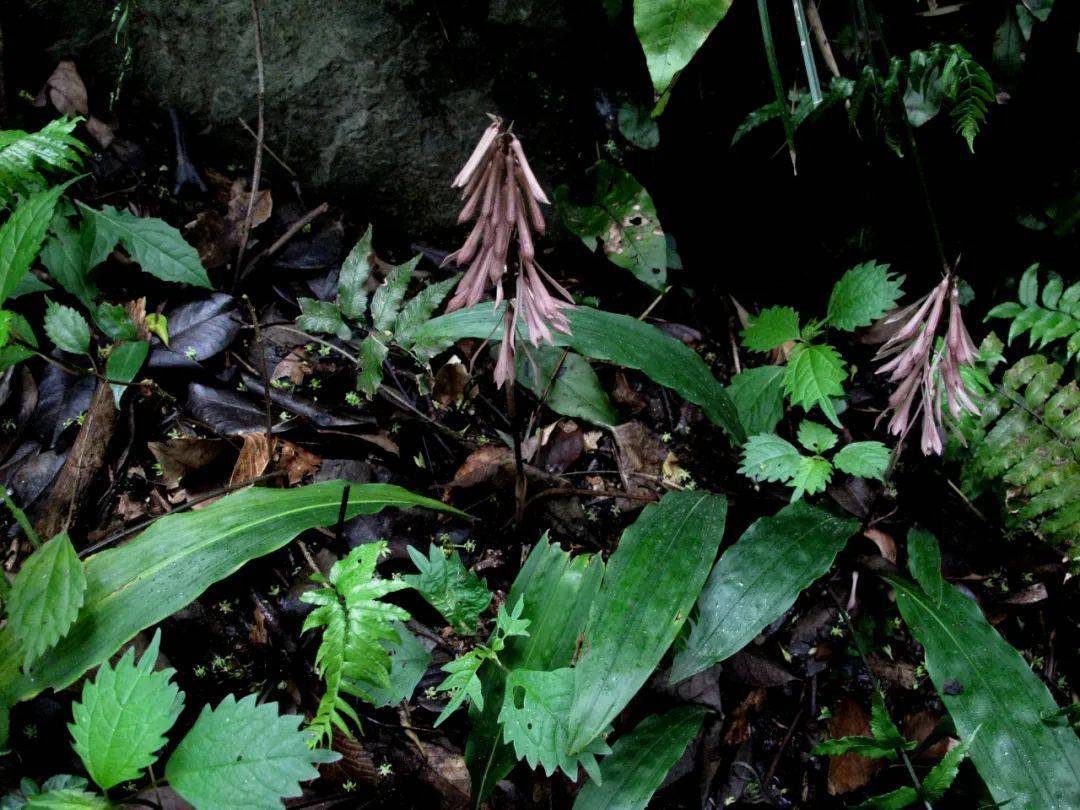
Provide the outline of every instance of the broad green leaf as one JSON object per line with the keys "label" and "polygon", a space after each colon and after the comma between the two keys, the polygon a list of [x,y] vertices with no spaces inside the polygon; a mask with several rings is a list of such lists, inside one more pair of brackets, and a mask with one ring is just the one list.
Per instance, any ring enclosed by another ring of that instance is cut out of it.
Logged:
{"label": "broad green leaf", "polygon": [[659,143],[660,135],[658,126],[647,108],[625,101],[619,108],[617,116],[617,122],[619,130],[630,143],[642,149],[654,149]]}
{"label": "broad green leaf", "polygon": [[14,300],[23,296],[35,294],[39,292],[46,292],[51,291],[53,287],[39,278],[33,272],[28,272],[23,275],[18,284],[14,292],[9,296],[8,300]]}
{"label": "broad green leaf", "polygon": [[51,225],[52,234],[45,242],[41,251],[41,261],[52,277],[68,292],[77,298],[87,307],[91,307],[99,292],[97,286],[90,277],[91,266],[80,232],[65,216],[55,215]]}
{"label": "broad green leaf", "polygon": [[192,728],[180,743],[166,764],[165,775],[171,785],[183,798],[199,808],[281,808],[283,799],[302,796],[301,783],[319,777],[314,764],[335,761],[341,757],[335,752],[308,748],[307,734],[298,728],[302,718],[295,715],[278,715],[277,703],[256,704],[256,695],[250,695],[238,701],[230,694],[213,709],[206,705]]}
{"label": "broad green leaf", "polygon": [[764,352],[777,348],[800,337],[799,316],[796,310],[790,307],[777,306],[765,309],[758,316],[752,316],[746,328],[742,331],[741,336],[743,345],[755,351]]}
{"label": "broad green leaf", "polygon": [[402,308],[393,327],[396,341],[408,343],[416,329],[429,320],[434,312],[443,302],[453,289],[462,275],[456,274],[451,277],[427,286],[406,302]]}
{"label": "broad green leaf", "polygon": [[808,420],[803,420],[798,429],[797,437],[800,444],[806,449],[815,453],[823,453],[836,445],[838,438],[829,428]]}
{"label": "broad green leaf", "polygon": [[384,641],[391,663],[388,688],[366,683],[364,687],[376,708],[400,704],[411,697],[431,661],[431,653],[407,628],[405,624],[396,621],[394,628],[398,635],[398,641]]}
{"label": "broad green leaf", "polygon": [[113,340],[124,341],[132,341],[137,339],[138,335],[136,327],[130,316],[122,305],[102,302],[94,309],[92,314],[95,322],[102,331]]}
{"label": "broad green leaf", "polygon": [[0,228],[0,306],[4,303],[16,290],[37,256],[44,240],[59,197],[68,187],[64,184],[30,195],[17,206]]}
{"label": "broad green leaf", "polygon": [[8,344],[0,347],[0,370],[3,370],[35,355],[31,350],[13,342],[16,338],[33,347],[37,348],[38,342],[32,328],[27,320],[17,313],[11,311],[10,316]]}
{"label": "broad green leaf", "polygon": [[89,352],[90,344],[90,333],[88,324],[81,314],[73,308],[47,300],[46,311],[43,324],[45,333],[60,350],[76,354],[85,354]]}
{"label": "broad green leaf", "polygon": [[107,663],[100,667],[94,679],[84,681],[81,698],[72,705],[74,722],[68,726],[73,739],[73,747],[96,784],[106,791],[122,782],[140,778],[144,770],[156,760],[156,754],[166,743],[165,735],[179,717],[185,697],[171,680],[176,671],[170,668],[155,671],[160,640],[159,629],[136,665],[131,646],[114,667]]}
{"label": "broad green leaf", "polygon": [[327,687],[310,724],[315,743],[329,746],[335,727],[350,735],[347,718],[359,729],[359,718],[345,696],[371,699],[365,687],[369,683],[384,689],[391,689],[390,671],[392,662],[386,645],[400,638],[392,623],[407,620],[410,616],[402,607],[381,600],[388,594],[408,587],[402,580],[378,577],[376,566],[386,547],[385,540],[358,546],[345,557],[335,562],[326,578],[319,572],[311,578],[322,586],[301,595],[302,601],[316,606],[303,622],[302,633],[316,628],[323,631],[314,666]]}
{"label": "broad green leaf", "polygon": [[[292,489],[253,488],[227,496],[201,510],[165,515],[127,544],[91,555],[84,563],[87,584],[84,605],[68,634],[23,676],[19,670],[16,640],[10,626],[0,632],[0,704],[11,706],[48,688],[60,689],[72,683],[88,669],[103,662],[137,633],[180,610],[214,583],[230,575],[248,561],[281,548],[302,531],[337,523],[345,481],[329,481]],[[376,513],[389,506],[417,506],[458,513],[449,506],[388,484],[353,484],[345,517]]]}
{"label": "broad green leaf", "polygon": [[844,363],[838,352],[831,345],[798,343],[792,351],[786,370],[784,384],[792,403],[802,406],[808,413],[816,404],[834,426],[841,426],[830,398],[843,396]]}
{"label": "broad green leaf", "polygon": [[972,741],[978,734],[978,727],[971,737],[964,740],[959,744],[947,752],[924,779],[922,785],[922,792],[928,801],[935,802],[943,797],[955,779],[961,763],[966,757]]}
{"label": "broad green leaf", "polygon": [[602,783],[588,782],[575,799],[573,810],[645,810],[652,796],[662,783],[665,777],[700,730],[706,711],[700,707],[682,706],[664,714],[649,716],[632,731],[620,737],[612,747],[612,753],[602,761],[600,768]]}
{"label": "broad green leaf", "polygon": [[618,424],[620,420],[590,363],[582,357],[568,350],[546,345],[535,346],[523,345],[517,353],[517,380],[536,395],[553,411],[565,416],[584,419],[595,424],[608,427]]}
{"label": "broad green leaf", "polygon": [[403,580],[418,591],[450,624],[456,632],[472,635],[476,633],[480,616],[491,603],[492,595],[483,581],[474,573],[466,569],[457,550],[452,550],[449,556],[437,545],[431,544],[428,558],[410,545],[407,550],[420,573],[402,576]]}
{"label": "broad green leaf", "polygon": [[835,285],[831,294],[827,310],[827,323],[835,328],[847,331],[870,325],[895,306],[902,294],[903,277],[890,272],[889,264],[879,264],[872,260],[855,266],[847,271]]}
{"label": "broad green leaf", "polygon": [[13,584],[7,606],[7,627],[1,632],[9,643],[3,645],[4,659],[0,666],[17,678],[20,659],[25,667],[30,667],[61,639],[68,635],[84,603],[87,590],[87,577],[68,536],[65,532],[55,536],[32,553],[23,564]]}
{"label": "broad green leaf", "polygon": [[100,211],[79,203],[79,207],[85,216],[94,222],[95,238],[105,241],[119,241],[144,271],[164,281],[187,284],[212,290],[212,285],[194,247],[187,243],[177,229],[157,218],[143,218],[107,205]]}
{"label": "broad green leaf", "polygon": [[619,267],[630,270],[638,279],[653,289],[662,290],[667,282],[668,254],[667,243],[652,199],[648,192],[630,173],[600,159],[592,169],[596,183],[592,204],[581,206],[573,204],[567,186],[560,186],[553,192],[556,209],[568,229],[582,240],[588,249],[593,250],[600,244],[609,261]]}
{"label": "broad green leaf", "polygon": [[940,605],[945,584],[941,571],[942,556],[935,536],[924,530],[913,528],[909,532],[907,538],[908,568],[914,578],[936,607]]}
{"label": "broad green leaf", "polygon": [[799,593],[829,569],[835,556],[858,527],[858,520],[840,518],[800,501],[785,507],[774,515],[756,520],[732,546],[726,550],[712,571],[698,601],[696,613],[685,649],[676,656],[670,678],[674,684],[735,654],[754,638],[762,629],[781,616],[794,602]]}
{"label": "broad green leaf", "polygon": [[731,379],[726,389],[735,406],[744,429],[748,435],[773,432],[784,415],[783,379],[785,371],[784,366],[766,365],[745,370]]}
{"label": "broad green leaf", "polygon": [[471,730],[465,753],[466,763],[472,777],[472,801],[475,807],[486,800],[496,784],[508,774],[517,760],[512,748],[501,741],[501,731],[497,718],[502,706],[506,671],[515,669],[548,671],[563,668],[570,664],[604,573],[604,564],[599,555],[580,555],[572,557],[545,534],[533,549],[518,574],[507,597],[509,604],[523,604],[522,617],[530,621],[529,635],[510,638],[499,656],[505,668],[489,667],[480,672],[485,701],[483,710],[470,709]]}
{"label": "broad green leaf", "polygon": [[889,578],[896,591],[897,605],[913,636],[925,649],[927,670],[962,740],[973,737],[968,753],[995,801],[1009,807],[1069,810],[1080,805],[1080,740],[1068,725],[1053,726],[1040,722],[1043,714],[1058,709],[1051,694],[1022,657],[987,622],[976,602],[950,586],[944,586],[940,605],[936,605],[920,587],[899,578]]}
{"label": "broad green leaf", "polygon": [[397,319],[414,269],[419,261],[420,255],[403,264],[390,268],[383,283],[374,292],[371,303],[371,313],[373,328],[378,333],[390,333]]}
{"label": "broad green leaf", "polygon": [[851,475],[879,480],[884,480],[884,476],[889,464],[890,454],[888,447],[877,441],[852,442],[840,449],[832,459],[835,466],[842,471]]}
{"label": "broad green leaf", "polygon": [[120,406],[121,399],[128,386],[120,383],[130,383],[139,372],[148,355],[149,345],[146,341],[124,341],[114,345],[106,361],[106,376],[111,380],[121,381],[111,384],[116,406]]}
{"label": "broad green leaf", "polygon": [[687,65],[713,29],[726,14],[731,4],[731,0],[634,0],[634,25],[644,52],[656,95],[661,96],[667,93],[677,74]]}
{"label": "broad green leaf", "polygon": [[833,470],[831,463],[827,460],[820,457],[802,457],[799,462],[799,466],[791,482],[794,489],[792,496],[792,501],[798,500],[805,494],[813,495],[824,491],[830,480]]}
{"label": "broad green leaf", "polygon": [[[555,333],[555,345],[566,347],[587,358],[609,361],[617,365],[640,370],[657,383],[672,389],[688,401],[701,406],[710,420],[727,431],[734,441],[742,442],[745,437],[735,406],[721,384],[716,380],[705,363],[692,349],[658,329],[629,316],[579,306],[567,311],[572,334]],[[422,357],[432,357],[462,338],[497,339],[502,325],[503,306],[494,310],[490,304],[481,304],[432,319],[417,330],[410,348]]]}
{"label": "broad green leaf", "polygon": [[302,330],[316,334],[331,334],[342,340],[348,340],[351,336],[351,330],[343,320],[341,311],[336,303],[321,301],[312,298],[300,297],[298,303],[301,309],[301,314],[297,319],[297,326]]}
{"label": "broad green leaf", "polygon": [[367,336],[360,345],[359,358],[361,362],[357,378],[356,388],[370,398],[376,394],[383,380],[383,364],[389,352],[389,347],[384,340],[372,333]]}
{"label": "broad green leaf", "polygon": [[28,778],[21,779],[19,793],[9,794],[0,801],[0,806],[7,810],[71,810],[109,810],[112,806],[106,799],[87,790],[88,784],[86,778],[65,774],[48,778],[40,787]]}
{"label": "broad green leaf", "polygon": [[366,285],[370,272],[373,255],[372,240],[373,230],[369,225],[343,262],[339,275],[337,298],[337,307],[345,317],[358,322],[366,311],[368,302]]}
{"label": "broad green leaf", "polygon": [[803,457],[795,446],[775,434],[767,433],[750,437],[742,447],[742,465],[738,471],[756,481],[776,482],[788,482],[797,474]]}
{"label": "broad green leaf", "polygon": [[519,758],[526,760],[531,768],[541,765],[550,778],[558,767],[573,781],[577,780],[579,764],[595,782],[601,779],[596,757],[609,753],[611,749],[599,735],[571,753],[571,707],[575,698],[575,672],[567,667],[552,671],[513,670],[507,676],[503,703],[499,716],[503,737],[515,750]]}
{"label": "broad green leaf", "polygon": [[626,529],[608,563],[606,574],[583,635],[582,657],[574,669],[576,691],[568,723],[572,731],[571,752],[587,750],[648,679],[686,621],[722,539],[728,503],[723,496],[689,491],[667,493],[659,503],[647,505],[633,525]]}
{"label": "broad green leaf", "polygon": [[78,169],[87,150],[84,144],[71,133],[82,119],[62,117],[51,121],[37,132],[29,133],[17,130],[4,131],[0,136],[0,205],[6,206],[14,194],[25,194],[46,185],[48,181],[46,175],[55,172],[73,172]]}
{"label": "broad green leaf", "polygon": [[8,310],[0,310],[0,347],[6,346],[10,341],[15,317],[15,313]]}

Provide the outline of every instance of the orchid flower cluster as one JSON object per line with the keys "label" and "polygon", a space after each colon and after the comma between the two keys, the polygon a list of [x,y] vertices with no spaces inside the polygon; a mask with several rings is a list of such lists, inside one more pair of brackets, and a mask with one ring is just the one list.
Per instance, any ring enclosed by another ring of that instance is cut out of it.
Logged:
{"label": "orchid flower cluster", "polygon": [[[877,370],[877,374],[889,374],[888,381],[899,384],[888,401],[893,415],[888,424],[889,434],[905,436],[922,411],[921,448],[925,456],[943,453],[943,398],[953,418],[959,418],[964,411],[974,414],[980,413],[960,374],[960,366],[973,366],[978,352],[963,323],[955,276],[950,273],[929,293],[918,301],[885,317],[884,325],[896,329],[875,356],[875,360],[888,360]],[[942,347],[938,352],[935,346],[938,329],[948,300],[948,325]]]}
{"label": "orchid flower cluster", "polygon": [[519,139],[496,118],[483,134],[467,162],[455,178],[451,187],[462,189],[461,197],[465,202],[458,218],[459,225],[475,218],[473,229],[460,248],[447,256],[445,263],[453,262],[467,268],[446,310],[451,311],[480,303],[490,284],[495,286],[495,307],[504,301],[503,277],[506,273],[511,242],[517,243],[517,260],[514,298],[509,303],[504,335],[494,375],[498,387],[514,378],[515,335],[519,316],[524,321],[530,342],[535,346],[541,342],[554,343],[553,332],[570,333],[566,309],[572,307],[571,295],[540,267],[536,259],[534,235],[542,235],[547,228],[539,204],[551,204],[532,171]]}

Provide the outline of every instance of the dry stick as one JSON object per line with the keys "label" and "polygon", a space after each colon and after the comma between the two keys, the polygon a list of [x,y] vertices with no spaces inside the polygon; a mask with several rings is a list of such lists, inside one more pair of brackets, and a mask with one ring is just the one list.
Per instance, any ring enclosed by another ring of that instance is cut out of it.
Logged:
{"label": "dry stick", "polygon": [[[270,148],[267,144],[263,143],[262,149],[271,157],[292,177],[297,177],[296,173],[283,159]],[[238,117],[238,122],[258,143],[258,135],[247,123],[243,118]]]}
{"label": "dry stick", "polygon": [[815,38],[819,50],[831,74],[838,78],[841,76],[838,65],[822,23],[815,0],[809,0],[806,9],[806,13],[808,24]]}
{"label": "dry stick", "polygon": [[[515,514],[514,519],[515,525],[520,526],[524,515],[526,490],[527,486],[521,447],[521,426],[516,407],[516,380],[512,378],[506,385],[507,414],[510,420],[515,461]],[[515,340],[514,329],[511,311],[512,307],[507,305],[504,317],[506,324],[506,335],[505,340]]]}
{"label": "dry stick", "polygon": [[263,60],[261,24],[257,0],[250,0],[255,33],[255,51],[257,71],[257,119],[256,148],[249,199],[241,236],[235,272],[235,278],[239,279],[243,269],[244,259],[250,234],[256,198],[258,194],[261,176],[263,149],[265,130],[264,111],[265,81]]}
{"label": "dry stick", "polygon": [[270,374],[267,368],[266,346],[257,314],[249,298],[245,294],[244,299],[250,315],[255,333],[257,349],[261,357],[260,372],[264,388],[265,432],[269,444],[271,439],[273,426]]}
{"label": "dry stick", "polygon": [[237,285],[249,273],[251,268],[263,260],[274,255],[284,247],[295,235],[312,221],[327,211],[329,207],[328,203],[323,203],[310,211],[290,226],[285,233],[266,250],[259,254],[246,265],[243,272],[237,274]]}

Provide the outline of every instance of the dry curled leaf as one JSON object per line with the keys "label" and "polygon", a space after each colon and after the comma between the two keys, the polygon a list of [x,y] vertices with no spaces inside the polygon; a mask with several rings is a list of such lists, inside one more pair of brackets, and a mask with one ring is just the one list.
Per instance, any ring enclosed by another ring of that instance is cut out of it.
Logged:
{"label": "dry curled leaf", "polygon": [[277,442],[278,450],[275,465],[275,470],[285,470],[289,485],[297,485],[307,478],[314,475],[322,465],[323,459],[319,456],[304,449],[293,443],[280,438]]}
{"label": "dry curled leaf", "polygon": [[225,446],[221,440],[190,437],[182,437],[163,442],[149,442],[147,446],[160,468],[161,479],[168,489],[173,489],[179,486],[185,476],[206,466],[218,458],[224,450]]}
{"label": "dry curled leaf", "polygon": [[470,454],[456,472],[453,480],[450,484],[451,487],[465,488],[475,486],[490,480],[502,472],[514,473],[515,463],[513,453],[509,448],[498,445],[487,445],[476,450]]}
{"label": "dry curled leaf", "polygon": [[[881,760],[872,759],[852,753],[829,757],[827,787],[829,795],[838,795],[857,790],[866,785],[882,765]],[[844,697],[836,705],[829,720],[829,732],[832,739],[847,736],[870,736],[870,718],[865,708],[857,701],[850,697]]]}
{"label": "dry curled leaf", "polygon": [[[667,450],[643,423],[633,421],[611,428],[616,442],[618,467],[625,488],[628,493],[635,495],[656,497],[662,490],[660,483],[663,464],[667,456]],[[620,509],[641,508],[644,503],[621,498],[617,503]]]}
{"label": "dry curled leaf", "polygon": [[265,433],[246,433],[241,435],[243,444],[229,480],[229,486],[234,486],[251,480],[261,475],[266,470],[273,452],[274,440]]}

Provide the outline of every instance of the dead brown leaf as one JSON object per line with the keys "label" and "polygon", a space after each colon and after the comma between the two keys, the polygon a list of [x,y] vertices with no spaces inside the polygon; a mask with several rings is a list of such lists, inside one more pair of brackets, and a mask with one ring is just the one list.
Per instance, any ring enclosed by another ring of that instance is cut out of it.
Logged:
{"label": "dead brown leaf", "polygon": [[116,409],[111,386],[102,380],[96,388],[79,431],[68,455],[56,478],[36,527],[41,536],[50,538],[69,527],[80,507],[90,485],[104,463],[107,451],[116,427]]}
{"label": "dead brown leaf", "polygon": [[323,459],[319,456],[304,449],[293,443],[279,438],[277,458],[274,469],[286,471],[287,478],[290,485],[296,485],[306,478],[315,474],[321,466]]}
{"label": "dead brown leaf", "polygon": [[612,397],[616,403],[625,407],[632,413],[637,414],[646,407],[646,400],[629,383],[624,372],[620,370],[615,373],[615,384],[612,393]]}
{"label": "dead brown leaf", "polygon": [[115,139],[113,128],[90,114],[86,87],[72,60],[61,60],[34,100],[35,106],[41,107],[51,103],[54,108],[63,115],[87,117],[86,126],[91,135],[98,141],[102,148],[107,148]]}
{"label": "dead brown leaf", "polygon": [[[879,761],[851,753],[835,756],[830,756],[827,783],[827,787],[829,795],[837,795],[857,790],[866,785],[883,764]],[[857,701],[850,697],[844,697],[836,705],[829,720],[829,729],[831,737],[835,738],[847,736],[867,736],[870,732],[869,716],[865,708]]]}
{"label": "dead brown leaf", "polygon": [[456,472],[453,481],[448,486],[462,488],[472,487],[490,480],[500,473],[514,474],[515,463],[513,453],[509,448],[499,445],[486,445],[476,450],[470,454]]}
{"label": "dead brown leaf", "polygon": [[539,467],[549,473],[562,473],[580,458],[584,450],[584,433],[576,423],[570,420],[560,420],[542,432],[541,445],[534,462]]}
{"label": "dead brown leaf", "polygon": [[169,490],[178,487],[185,476],[206,466],[218,458],[225,448],[225,444],[220,440],[191,437],[184,437],[162,442],[149,442],[147,446],[161,468],[161,479]]}
{"label": "dead brown leaf", "polygon": [[468,370],[459,358],[455,355],[436,372],[432,393],[433,400],[444,409],[460,405],[464,400],[469,380]]}
{"label": "dead brown leaf", "polygon": [[916,689],[917,681],[914,665],[906,662],[891,660],[875,653],[871,653],[866,657],[870,670],[878,678],[888,683],[909,691]]}
{"label": "dead brown leaf", "polygon": [[273,452],[274,440],[265,433],[246,433],[241,435],[243,444],[228,482],[229,486],[233,486],[250,481],[260,475],[266,470]]}
{"label": "dead brown leaf", "polygon": [[765,704],[767,693],[765,689],[759,688],[750,691],[733,713],[731,723],[724,736],[724,744],[731,746],[739,745],[749,739],[749,725],[752,718]]}
{"label": "dead brown leaf", "polygon": [[307,353],[301,348],[295,348],[288,353],[274,368],[271,376],[271,380],[286,378],[296,385],[302,384],[308,374],[312,373],[312,368],[307,358]]}
{"label": "dead brown leaf", "polygon": [[895,541],[890,535],[876,528],[868,528],[863,533],[864,536],[874,542],[877,546],[883,558],[894,564],[897,562],[897,550]]}
{"label": "dead brown leaf", "polygon": [[1048,599],[1048,593],[1045,584],[1038,582],[1021,591],[1012,595],[1003,601],[1007,604],[1020,605],[1034,604]]}
{"label": "dead brown leaf", "polygon": [[[660,483],[663,463],[667,455],[666,449],[644,424],[635,420],[612,428],[617,450],[617,461],[623,484],[627,492],[634,495],[657,497],[662,490]],[[620,499],[617,503],[620,509],[627,510],[643,508],[643,502]]]}

